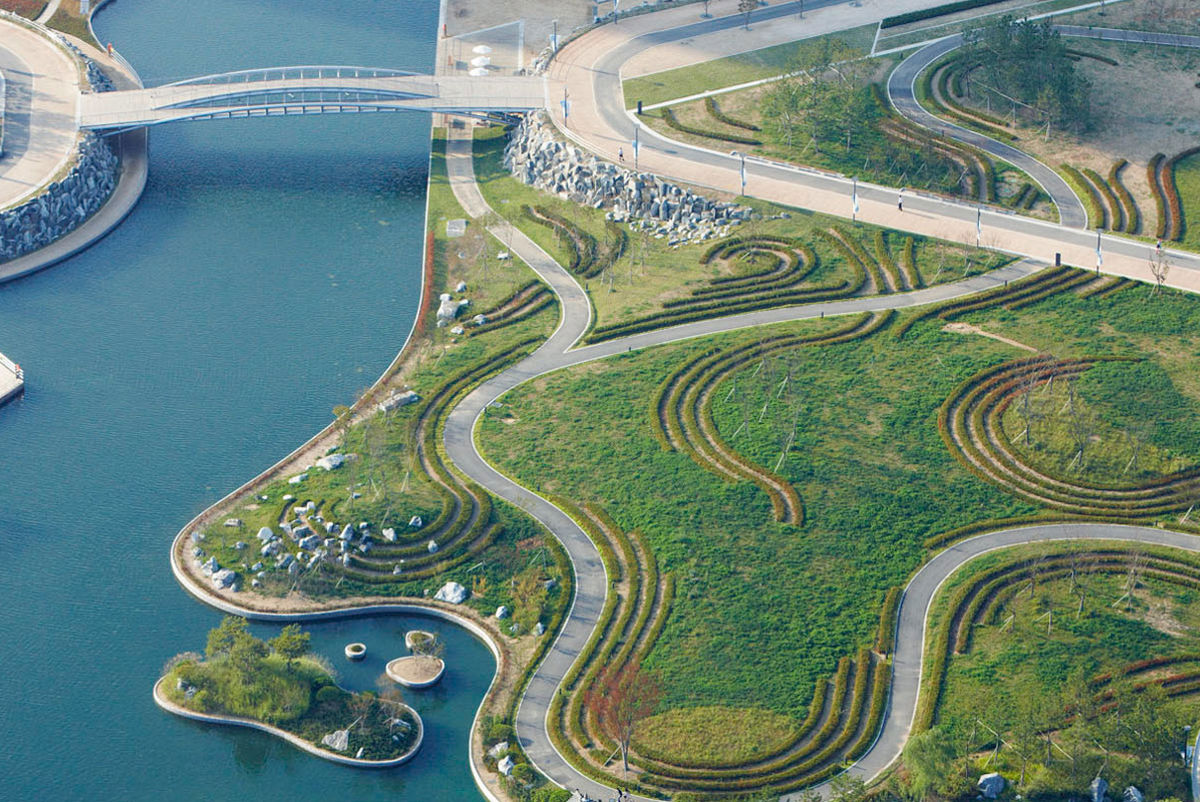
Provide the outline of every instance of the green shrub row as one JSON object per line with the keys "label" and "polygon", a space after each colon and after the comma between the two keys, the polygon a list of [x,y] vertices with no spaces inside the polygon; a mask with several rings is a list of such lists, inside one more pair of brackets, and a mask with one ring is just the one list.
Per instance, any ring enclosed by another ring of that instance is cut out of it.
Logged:
{"label": "green shrub row", "polygon": [[[350,566],[342,566],[342,571],[364,581],[377,583],[397,581],[390,569],[397,559],[404,558],[408,569],[401,577],[406,580],[436,575],[458,564],[493,540],[498,532],[497,527],[488,528],[492,522],[491,496],[476,485],[459,480],[446,469],[439,452],[436,435],[442,416],[453,400],[468,391],[485,378],[526,353],[540,339],[529,338],[515,344],[462,374],[444,383],[424,405],[409,429],[421,452],[419,461],[444,501],[437,519],[421,529],[438,539],[449,531],[453,537],[440,543],[439,551],[431,555],[423,545],[411,544],[396,545],[380,544],[372,552],[374,556],[353,555]],[[453,556],[453,548],[463,541],[469,546],[465,552]],[[472,512],[465,516],[460,513],[469,506]],[[465,522],[473,517],[473,524],[468,527]],[[469,547],[479,541],[478,549]]]}
{"label": "green shrub row", "polygon": [[804,246],[800,259],[791,254],[785,261],[782,268],[765,278],[739,277],[737,283],[727,282],[693,290],[693,298],[668,301],[661,304],[665,308],[681,308],[685,305],[706,302],[716,299],[743,299],[748,301],[768,293],[795,287],[806,279],[817,266],[816,254]]}
{"label": "green shrub row", "polygon": [[677,118],[673,110],[669,108],[661,108],[661,115],[667,125],[673,129],[696,136],[739,144],[758,146],[762,144],[761,140],[743,136],[699,128],[682,123]]}
{"label": "green shrub row", "polygon": [[1089,226],[1096,228],[1105,228],[1108,224],[1106,211],[1098,190],[1090,184],[1081,172],[1074,167],[1064,163],[1059,166],[1064,179],[1084,204],[1087,211]]}
{"label": "green shrub row", "polygon": [[1090,52],[1073,49],[1066,49],[1065,52],[1071,56],[1079,58],[1085,58],[1101,62],[1110,66],[1119,66],[1119,61],[1106,56]]}
{"label": "green shrub row", "polygon": [[1181,240],[1184,234],[1185,220],[1175,178],[1175,172],[1179,162],[1200,152],[1200,145],[1186,150],[1173,156],[1163,164],[1161,172],[1161,184],[1170,214],[1170,225],[1166,233],[1166,238],[1176,241]]}
{"label": "green shrub row", "polygon": [[955,2],[884,18],[880,24],[881,29],[885,29],[923,20],[994,4],[1003,0],[956,0]]}
{"label": "green shrub row", "polygon": [[925,283],[917,264],[915,253],[915,238],[908,235],[905,239],[901,254],[901,264],[908,278],[909,284],[912,288],[917,289],[924,287]]}
{"label": "green shrub row", "polygon": [[888,590],[884,600],[876,643],[876,651],[883,655],[890,654],[894,647],[895,630],[900,602],[904,590],[904,586],[894,586]]}
{"label": "green shrub row", "polygon": [[1127,233],[1136,234],[1140,232],[1141,222],[1139,211],[1133,197],[1121,179],[1121,173],[1128,164],[1127,159],[1121,159],[1113,163],[1108,175],[1108,183],[1115,192],[1120,204],[1124,221],[1123,231]]}
{"label": "green shrub row", "polygon": [[1095,189],[1101,197],[1106,208],[1108,218],[1107,222],[1109,230],[1118,231],[1124,231],[1126,223],[1124,209],[1113,189],[1104,178],[1091,168],[1085,168],[1080,171],[1086,179]]}
{"label": "green shrub row", "polygon": [[[730,249],[736,246],[746,245],[752,247],[756,246],[761,243],[774,244],[790,248],[803,244],[801,240],[773,235],[758,235],[752,236],[734,235],[719,240],[708,247],[698,260],[701,265],[707,265],[715,258],[726,258]],[[713,283],[722,279],[711,279]]]}
{"label": "green shrub row", "polygon": [[1194,653],[1187,653],[1167,656],[1162,656],[1140,660],[1122,667],[1116,671],[1098,674],[1089,679],[1088,683],[1091,687],[1096,688],[1110,683],[1114,680],[1163,667],[1193,662],[1200,662],[1200,654]]}
{"label": "green shrub row", "polygon": [[834,226],[833,230],[821,230],[820,233],[830,244],[839,249],[852,264],[856,263],[869,274],[878,294],[886,294],[890,291],[883,277],[882,271],[878,263],[871,257],[867,253],[855,236],[845,226]]}
{"label": "green shrub row", "polygon": [[[1006,365],[982,373],[963,382],[962,392],[953,394],[939,410],[939,430],[947,445],[965,467],[980,478],[999,484],[1010,492],[1034,503],[1077,514],[1143,518],[1179,509],[1186,499],[1177,485],[1185,481],[1194,484],[1194,477],[1188,474],[1163,478],[1132,489],[1100,487],[1080,481],[1072,483],[1062,479],[1048,480],[1030,470],[985,435],[995,430],[986,424],[985,419],[1000,400],[1015,391],[1033,367],[1027,362]],[[1082,372],[1101,358],[1058,362],[1038,360],[1035,367],[1045,376]],[[1000,467],[1008,477],[986,472],[980,468],[980,464]],[[985,433],[977,438],[971,433]],[[1166,501],[1153,503],[1164,496]]]}
{"label": "green shrub row", "polygon": [[688,772],[682,777],[654,775],[653,784],[666,788],[684,788],[696,791],[735,791],[755,787],[770,782],[772,778],[791,769],[797,760],[802,760],[821,748],[836,733],[850,690],[850,673],[853,662],[850,656],[840,658],[834,677],[832,692],[827,716],[817,731],[809,736],[803,746],[772,761],[736,771],[719,771],[713,770]]}
{"label": "green shrub row", "polygon": [[721,111],[713,97],[710,96],[705,98],[705,104],[708,114],[717,120],[728,125],[753,132],[758,132],[762,130],[760,126],[748,122],[731,116]]}
{"label": "green shrub row", "polygon": [[1078,271],[1076,274],[1050,286],[1031,293],[1025,294],[1021,298],[1005,304],[1005,308],[1009,310],[1017,310],[1037,303],[1050,296],[1090,282],[1094,280],[1093,276],[1083,271]]}
{"label": "green shrub row", "polygon": [[933,317],[945,319],[1003,304],[1012,299],[1018,299],[1026,293],[1039,291],[1048,282],[1059,280],[1065,275],[1073,271],[1069,267],[1051,267],[1034,274],[1012,282],[1006,287],[997,287],[957,299],[930,306],[902,323],[896,330],[896,339],[901,339],[913,325],[920,321]]}
{"label": "green shrub row", "polygon": [[1162,183],[1162,169],[1166,156],[1161,153],[1156,153],[1150,160],[1147,167],[1147,178],[1155,201],[1157,216],[1156,237],[1160,239],[1165,238],[1169,223],[1167,215],[1167,205]]}
{"label": "green shrub row", "polygon": [[[550,733],[555,742],[569,743],[562,730],[564,704],[569,700],[571,704],[567,714],[568,728],[581,744],[587,745],[588,739],[581,729],[578,705],[589,682],[579,683],[581,673],[593,665],[592,659],[601,643],[607,639],[613,630],[613,618],[619,603],[619,597],[613,586],[625,576],[622,565],[616,558],[612,545],[592,520],[571,502],[561,496],[548,496],[549,500],[574,519],[596,546],[609,579],[609,585],[604,604],[592,632],[580,653],[567,671],[550,706],[547,719]],[[567,746],[571,753],[574,747]]]}
{"label": "green shrub row", "polygon": [[891,277],[894,286],[899,290],[906,289],[906,282],[893,258],[888,245],[887,236],[884,230],[880,229],[875,232],[874,241],[876,260],[885,273]]}
{"label": "green shrub row", "polygon": [[1024,205],[1027,201],[1030,194],[1035,193],[1037,190],[1031,182],[1026,181],[1022,185],[1020,189],[1010,200],[1008,205],[1012,208],[1020,209],[1025,208]]}
{"label": "green shrub row", "polygon": [[486,323],[465,330],[466,336],[475,336],[516,323],[551,307],[557,306],[557,298],[550,290],[543,289],[535,294],[528,302],[497,319],[490,320]]}
{"label": "green shrub row", "polygon": [[[962,75],[974,67],[960,58],[951,58],[944,67],[936,72],[939,96],[932,91],[932,83],[928,83],[929,99],[934,105],[953,120],[964,124],[1002,141],[1014,142],[1020,138],[1008,130],[1006,121],[985,111],[966,107],[957,101],[956,95],[963,95]],[[931,77],[936,73],[930,69],[926,71]]]}
{"label": "green shrub row", "polygon": [[642,317],[621,323],[596,328],[588,337],[587,343],[600,342],[637,333],[716,317],[761,310],[801,303],[813,303],[843,298],[857,293],[865,279],[865,273],[857,285],[845,280],[836,285],[817,286],[805,289],[792,289],[778,290],[738,302],[715,302],[686,307],[673,313]]}
{"label": "green shrub row", "polygon": [[[946,608],[948,612],[941,625],[937,628],[932,648],[925,657],[925,675],[918,710],[914,720],[912,732],[916,734],[932,727],[944,684],[946,666],[949,656],[952,629],[955,621],[961,621],[963,617],[962,609],[968,598],[978,594],[980,588],[991,583],[996,578],[1026,569],[1036,560],[1023,557],[1019,562],[1000,564],[957,588]],[[1120,672],[1117,676],[1123,676],[1174,662],[1174,658],[1155,658],[1130,665],[1133,671]],[[1095,688],[1109,682],[1116,677],[1106,674],[1091,678],[1090,683]],[[1053,557],[1052,564],[1062,564],[1069,560],[1072,551]],[[1181,656],[1180,662],[1190,662],[1200,658],[1195,656]],[[1194,570],[1199,567],[1185,559],[1182,564]],[[1069,575],[1070,568],[1061,570],[1060,576]],[[1116,550],[1106,550],[1104,554],[1122,554]],[[1051,571],[1042,575],[1050,579]],[[1095,553],[1090,548],[1083,553]],[[1163,561],[1169,561],[1171,557],[1165,556]],[[1190,570],[1186,576],[1194,576]]]}

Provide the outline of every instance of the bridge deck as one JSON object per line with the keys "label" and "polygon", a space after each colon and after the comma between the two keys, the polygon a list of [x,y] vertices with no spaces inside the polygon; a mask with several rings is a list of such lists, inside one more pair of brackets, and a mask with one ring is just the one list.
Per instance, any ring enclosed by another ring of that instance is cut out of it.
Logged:
{"label": "bridge deck", "polygon": [[543,77],[511,76],[462,76],[394,75],[370,77],[304,77],[264,80],[177,84],[143,89],[82,95],[79,106],[81,128],[114,129],[199,118],[250,115],[321,113],[333,111],[384,110],[408,109],[433,112],[520,111],[544,108],[548,101]]}

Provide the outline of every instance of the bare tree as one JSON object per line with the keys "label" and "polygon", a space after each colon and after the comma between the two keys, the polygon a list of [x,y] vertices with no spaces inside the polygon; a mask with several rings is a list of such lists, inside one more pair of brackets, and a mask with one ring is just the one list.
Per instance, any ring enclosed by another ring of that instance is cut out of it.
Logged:
{"label": "bare tree", "polygon": [[1170,264],[1166,251],[1162,247],[1160,243],[1155,249],[1149,261],[1150,269],[1155,281],[1155,287],[1154,294],[1157,294],[1163,285],[1170,269]]}
{"label": "bare tree", "polygon": [[1076,452],[1070,465],[1078,465],[1078,469],[1083,472],[1085,463],[1085,449],[1094,432],[1091,418],[1086,413],[1077,397],[1074,378],[1068,382],[1068,401],[1067,405],[1068,419],[1068,431],[1076,448]]}
{"label": "bare tree", "polygon": [[662,695],[661,685],[653,674],[642,669],[639,662],[634,661],[620,668],[610,667],[587,692],[584,705],[595,715],[600,726],[606,734],[618,743],[622,756],[624,772],[628,775],[628,757],[631,740],[637,724],[655,712]]}
{"label": "bare tree", "polygon": [[738,5],[738,11],[743,14],[745,30],[749,30],[749,21],[750,15],[758,6],[758,0],[739,0]]}

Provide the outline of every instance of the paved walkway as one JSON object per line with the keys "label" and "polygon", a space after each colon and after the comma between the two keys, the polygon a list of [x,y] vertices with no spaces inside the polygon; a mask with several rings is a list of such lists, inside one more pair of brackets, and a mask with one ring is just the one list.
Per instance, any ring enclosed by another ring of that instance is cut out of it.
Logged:
{"label": "paved walkway", "polygon": [[[625,109],[619,78],[624,65],[645,49],[712,35],[738,36],[741,15],[721,17],[672,29],[670,15],[685,11],[685,7],[603,27],[566,45],[551,65],[552,97],[561,97],[564,87],[569,100],[567,118],[558,103],[550,111],[560,129],[584,148],[616,162],[618,147],[628,151],[637,127],[640,141],[639,169],[670,179],[738,195],[740,188],[740,160],[735,156],[674,141],[640,125]],[[1059,253],[1065,263],[1087,268],[1097,267],[1097,243],[1102,251],[1103,272],[1153,282],[1149,266],[1152,247],[1139,242],[1024,217],[1000,209],[988,208],[937,197],[907,193],[903,213],[897,209],[897,189],[858,182],[859,220],[927,236],[984,246],[1049,262]],[[746,160],[748,196],[845,217],[851,216],[852,179],[843,176],[755,159]],[[1190,291],[1200,291],[1200,255],[1168,250],[1171,267],[1166,284]],[[792,4],[765,7],[751,18],[767,21],[795,10]],[[860,9],[844,4],[835,9],[857,24]]]}
{"label": "paved walkway", "polygon": [[1087,228],[1088,220],[1084,206],[1076,194],[1059,174],[1032,156],[1014,147],[980,133],[946,121],[930,113],[917,102],[915,95],[915,85],[918,75],[939,58],[963,45],[963,36],[958,34],[930,44],[909,56],[889,75],[886,92],[898,112],[913,122],[941,135],[946,136],[982,150],[1023,170],[1040,186],[1059,210],[1061,225],[1081,229]]}
{"label": "paved walkway", "polygon": [[[60,262],[82,251],[109,233],[131,212],[143,193],[148,177],[148,131],[140,129],[115,136],[113,143],[121,160],[121,173],[116,187],[107,202],[94,214],[74,230],[47,246],[27,255],[0,264],[0,283],[27,275]],[[129,69],[123,61],[110,58],[106,52],[73,37],[67,37],[89,57],[101,64],[117,88],[136,88],[141,86],[141,78]]]}
{"label": "paved walkway", "polygon": [[79,67],[63,48],[24,24],[0,15],[0,68],[8,85],[4,124],[3,152],[0,156],[0,209],[8,208],[35,194],[65,167],[74,154],[77,139],[76,108],[81,79]]}
{"label": "paved walkway", "polygon": [[[1033,272],[1043,264],[1027,258],[998,271],[961,282],[904,294],[855,298],[823,304],[762,311],[672,327],[576,349],[589,315],[576,282],[537,246],[504,224],[489,230],[506,242],[512,236],[512,249],[561,295],[563,320],[551,339],[526,359],[472,391],[448,416],[444,438],[447,453],[459,469],[490,491],[529,512],[564,543],[576,573],[576,598],[550,654],[536,671],[521,702],[516,723],[517,736],[533,764],[556,783],[604,799],[613,792],[578,773],[552,745],[546,727],[548,710],[558,685],[590,635],[603,604],[607,583],[596,549],[574,521],[543,498],[523,488],[487,464],[474,445],[474,429],[486,406],[526,380],[575,364],[683,339],[804,318],[906,307],[973,293]],[[1088,539],[1126,540],[1200,550],[1200,539],[1157,529],[1103,525],[1073,524],[1000,531],[974,538],[943,551],[916,574],[906,588],[898,616],[898,634],[888,712],[876,743],[849,771],[865,779],[874,778],[899,756],[914,718],[919,689],[928,607],[939,586],[959,567],[984,552],[1031,542]],[[568,70],[567,81],[584,72],[597,91],[594,119],[613,126],[606,131],[587,131],[601,143],[601,154],[623,140],[612,134],[625,116],[613,95],[601,97],[599,89],[611,84],[628,52],[603,48],[589,65]],[[468,133],[455,131],[446,155],[453,190],[468,213],[479,217],[489,210],[474,181]],[[732,164],[726,157],[661,139],[641,165],[659,173],[657,165],[678,163],[679,150],[687,150],[688,176]],[[914,230],[912,223],[941,215],[949,218],[949,228],[961,228],[962,212],[976,210],[936,199],[906,200],[907,211],[897,227]],[[787,176],[805,189],[803,206],[812,209],[812,198],[829,198],[828,178],[792,169]],[[1030,221],[1035,227],[1009,226],[1014,235],[1047,239],[1059,247],[1080,247],[1064,237],[1068,229]],[[863,202],[891,209],[891,189],[866,187]],[[787,191],[787,183],[768,171],[761,171],[767,190]],[[691,162],[693,151],[717,157]],[[828,782],[816,789],[827,797],[830,789]],[[1200,274],[1187,273],[1185,285]]]}

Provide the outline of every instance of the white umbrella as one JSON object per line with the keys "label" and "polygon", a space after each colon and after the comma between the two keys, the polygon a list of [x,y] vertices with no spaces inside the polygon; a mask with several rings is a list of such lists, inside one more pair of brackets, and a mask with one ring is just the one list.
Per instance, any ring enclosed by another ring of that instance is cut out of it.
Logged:
{"label": "white umbrella", "polygon": [[492,52],[492,48],[484,44],[480,44],[471,49],[473,53],[484,55],[488,54]]}
{"label": "white umbrella", "polygon": [[491,64],[490,56],[478,56],[470,60],[470,64],[474,67],[485,67]]}
{"label": "white umbrella", "polygon": [[468,75],[475,77],[481,77],[489,75],[488,70],[481,67],[470,69]]}

